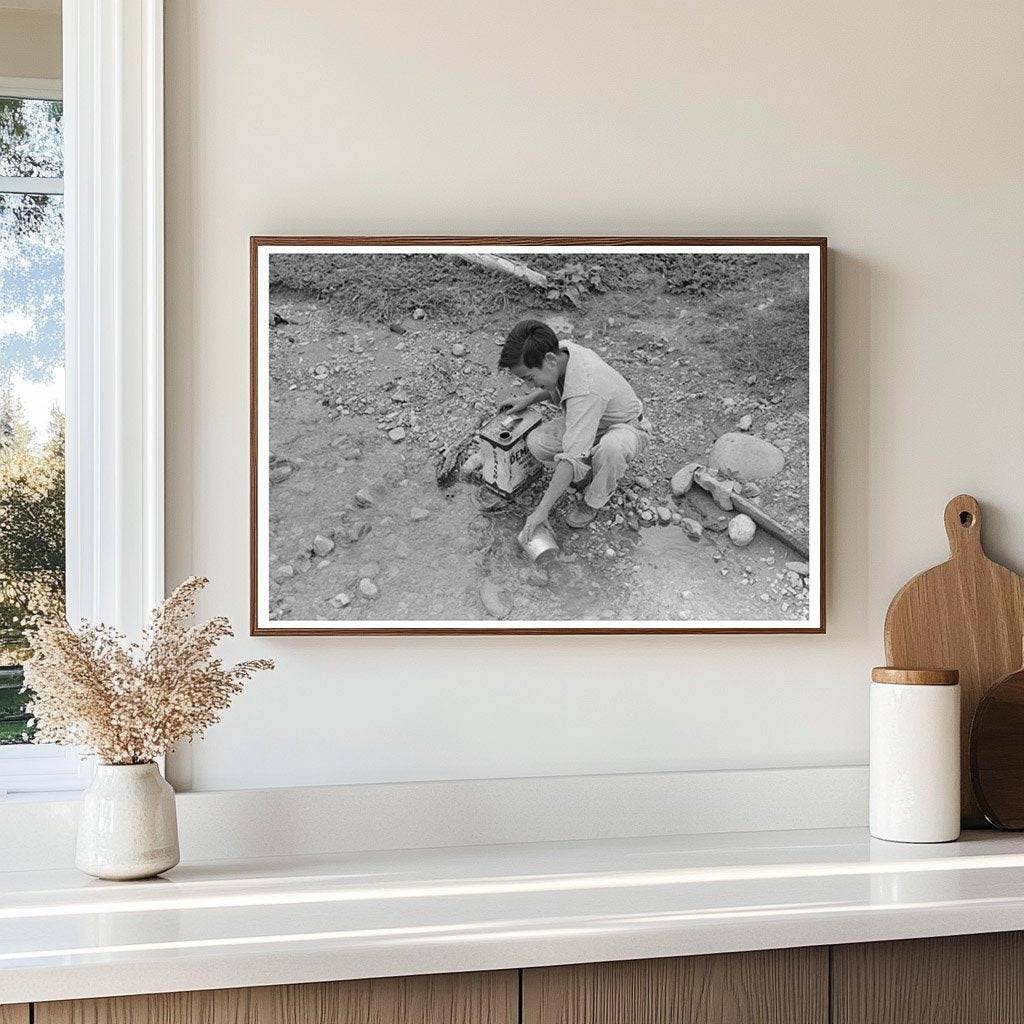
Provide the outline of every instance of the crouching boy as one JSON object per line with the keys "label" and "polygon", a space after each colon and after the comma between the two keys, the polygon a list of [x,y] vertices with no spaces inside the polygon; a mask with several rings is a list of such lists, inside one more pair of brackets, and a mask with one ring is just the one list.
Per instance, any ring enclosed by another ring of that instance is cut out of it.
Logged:
{"label": "crouching boy", "polygon": [[559,341],[552,328],[539,320],[525,320],[513,326],[500,352],[499,365],[535,387],[521,399],[504,403],[500,409],[520,413],[539,401],[550,399],[561,404],[561,415],[536,427],[526,438],[530,452],[543,464],[555,470],[542,499],[526,521],[520,536],[525,543],[547,518],[554,505],[571,485],[582,491],[582,501],[567,513],[564,520],[575,529],[587,526],[608,501],[629,464],[645,451],[651,433],[643,415],[643,406],[630,384],[592,350],[568,341]]}

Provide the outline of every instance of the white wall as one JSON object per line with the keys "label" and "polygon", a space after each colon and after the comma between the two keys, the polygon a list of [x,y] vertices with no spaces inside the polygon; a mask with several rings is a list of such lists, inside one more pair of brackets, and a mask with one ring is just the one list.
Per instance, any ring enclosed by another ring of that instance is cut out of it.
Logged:
{"label": "white wall", "polygon": [[198,570],[214,580],[204,610],[226,612],[244,633],[247,617],[247,237],[254,233],[828,234],[831,244],[828,635],[821,637],[337,638],[236,640],[230,654],[277,658],[278,671],[255,682],[191,757],[196,789],[561,773],[856,763],[866,760],[866,684],[870,666],[881,661],[881,626],[889,596],[910,574],[945,557],[942,509],[950,495],[969,490],[985,503],[988,551],[1017,568],[1024,568],[1024,405],[1019,393],[1024,367],[1024,64],[1024,7],[1018,3],[762,0],[734,3],[355,0],[283,4],[273,0],[167,0],[168,474],[168,582]]}

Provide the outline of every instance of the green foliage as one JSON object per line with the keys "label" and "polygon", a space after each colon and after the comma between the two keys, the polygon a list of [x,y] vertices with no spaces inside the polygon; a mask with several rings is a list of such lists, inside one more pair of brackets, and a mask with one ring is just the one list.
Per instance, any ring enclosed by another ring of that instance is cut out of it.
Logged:
{"label": "green foliage", "polygon": [[[9,394],[0,399],[0,666],[16,665],[31,653],[26,638],[26,628],[39,613],[62,614],[65,582],[65,537],[64,420],[55,411],[49,435],[40,449],[33,448],[29,428],[18,400]],[[0,667],[0,742],[23,742],[26,728],[25,717],[20,711],[29,696],[14,690],[11,672]]]}

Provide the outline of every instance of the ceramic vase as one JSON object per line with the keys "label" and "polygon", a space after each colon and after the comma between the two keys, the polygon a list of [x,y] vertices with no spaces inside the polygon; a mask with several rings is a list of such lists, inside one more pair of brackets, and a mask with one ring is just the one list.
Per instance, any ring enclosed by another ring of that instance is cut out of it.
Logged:
{"label": "ceramic vase", "polygon": [[76,855],[76,865],[83,872],[102,879],[127,880],[151,877],[169,869],[179,862],[179,850],[174,791],[162,776],[156,764],[151,762],[137,765],[97,765],[93,782],[81,798]]}

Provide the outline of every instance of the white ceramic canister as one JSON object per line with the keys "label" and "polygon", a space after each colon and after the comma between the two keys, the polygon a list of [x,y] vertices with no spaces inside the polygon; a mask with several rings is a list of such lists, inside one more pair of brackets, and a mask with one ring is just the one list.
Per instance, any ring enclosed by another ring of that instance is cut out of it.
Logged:
{"label": "white ceramic canister", "polygon": [[870,834],[877,839],[910,843],[935,843],[956,840],[960,833],[960,687],[956,670],[875,668],[872,672],[870,703]]}
{"label": "white ceramic canister", "polygon": [[174,791],[162,776],[156,763],[134,765],[97,765],[92,783],[81,797],[75,866],[98,879],[125,880],[151,877],[176,865],[179,860],[179,849]]}

